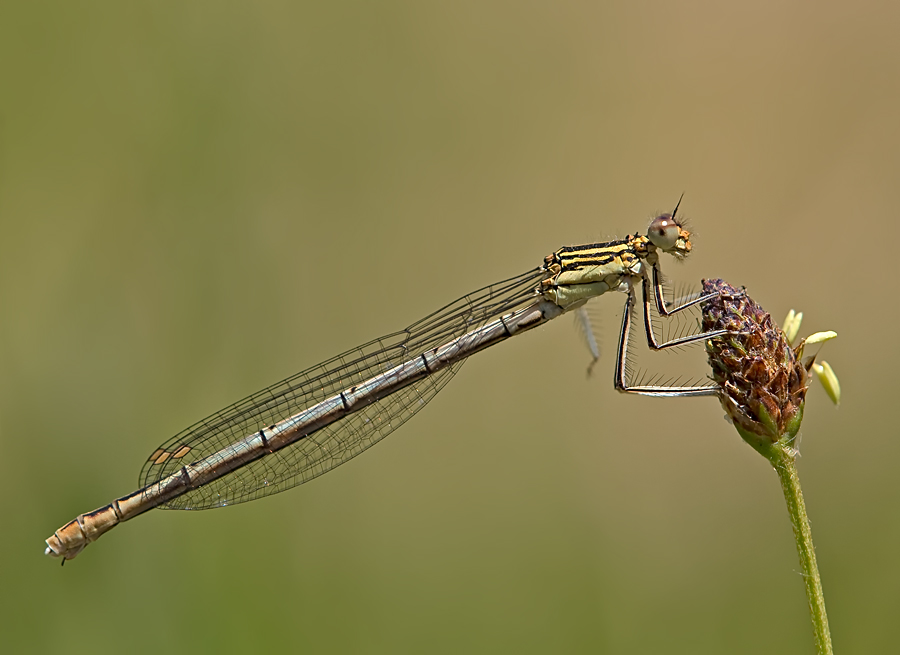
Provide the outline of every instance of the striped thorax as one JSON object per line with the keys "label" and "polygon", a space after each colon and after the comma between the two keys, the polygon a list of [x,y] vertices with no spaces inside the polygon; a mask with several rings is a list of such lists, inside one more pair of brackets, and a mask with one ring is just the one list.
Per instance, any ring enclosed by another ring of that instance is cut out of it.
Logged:
{"label": "striped thorax", "polygon": [[565,311],[579,307],[589,299],[610,291],[628,291],[633,283],[646,274],[645,265],[651,267],[658,265],[658,251],[668,252],[681,259],[691,252],[690,233],[669,214],[663,214],[653,219],[646,235],[630,235],[621,240],[566,247],[562,248],[545,258],[545,267],[549,275],[542,283],[540,290],[544,298],[558,305]]}

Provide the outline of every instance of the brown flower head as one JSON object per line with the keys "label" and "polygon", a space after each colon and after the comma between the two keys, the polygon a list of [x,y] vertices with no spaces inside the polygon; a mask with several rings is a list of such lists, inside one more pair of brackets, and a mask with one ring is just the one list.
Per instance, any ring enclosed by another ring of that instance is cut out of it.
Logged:
{"label": "brown flower head", "polygon": [[729,334],[708,340],[706,346],[714,380],[721,388],[720,401],[728,416],[746,441],[755,448],[766,447],[783,438],[793,439],[799,429],[809,382],[809,370],[799,359],[800,350],[792,349],[788,339],[767,313],[742,291],[719,279],[703,280],[703,293],[718,293],[715,297],[703,304],[703,331],[728,330]]}

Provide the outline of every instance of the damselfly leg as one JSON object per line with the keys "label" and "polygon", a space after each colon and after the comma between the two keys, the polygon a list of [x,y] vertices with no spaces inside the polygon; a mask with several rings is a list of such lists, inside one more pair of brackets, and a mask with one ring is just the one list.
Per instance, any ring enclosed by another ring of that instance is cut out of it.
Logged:
{"label": "damselfly leg", "polygon": [[[635,289],[632,285],[628,291],[628,296],[624,308],[617,352],[614,383],[616,389],[622,392],[643,395],[673,397],[705,396],[718,395],[719,387],[714,384],[690,384],[680,385],[635,383],[631,378],[631,356],[629,350],[632,325],[637,298]],[[659,315],[667,318],[716,297],[716,293],[698,294],[669,304],[664,298],[662,278],[658,265],[653,265],[653,284],[647,274],[642,276],[642,292],[643,320],[648,347],[653,351],[658,351],[696,343],[727,334],[727,330],[717,330],[682,336],[672,339],[661,341],[656,337],[652,324],[651,301],[655,306]]]}

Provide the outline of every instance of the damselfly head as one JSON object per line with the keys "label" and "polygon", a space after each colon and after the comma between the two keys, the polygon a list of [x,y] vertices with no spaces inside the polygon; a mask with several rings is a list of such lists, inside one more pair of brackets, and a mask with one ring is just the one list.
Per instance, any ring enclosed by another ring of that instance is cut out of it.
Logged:
{"label": "damselfly head", "polygon": [[675,219],[675,211],[671,214],[662,214],[653,219],[647,231],[647,237],[656,247],[663,251],[674,255],[679,258],[687,256],[691,250],[690,233],[679,220]]}

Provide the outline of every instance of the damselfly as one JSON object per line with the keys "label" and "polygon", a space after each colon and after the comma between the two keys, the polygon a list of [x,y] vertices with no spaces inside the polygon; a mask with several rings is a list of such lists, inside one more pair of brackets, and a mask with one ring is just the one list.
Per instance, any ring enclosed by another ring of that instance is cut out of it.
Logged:
{"label": "damselfly", "polygon": [[471,293],[402,330],[355,348],[248,397],[191,426],[156,449],[143,466],[138,490],[68,523],[47,540],[46,554],[72,560],[84,547],[120,523],[155,507],[170,509],[205,509],[245,502],[285,490],[323,474],[371,447],[422,408],[450,379],[470,355],[583,306],[590,299],[613,290],[627,293],[616,358],[615,387],[624,392],[659,396],[716,395],[715,385],[667,386],[630,384],[627,364],[631,319],[637,301],[636,286],[641,284],[645,330],[650,349],[659,350],[706,339],[724,333],[720,331],[659,341],[651,325],[651,301],[661,316],[668,316],[704,301],[710,296],[698,296],[676,305],[663,299],[659,252],[683,258],[691,252],[690,232],[676,219],[677,208],[654,219],[645,235],[634,234],[620,240],[562,248],[544,259],[542,266]]}

